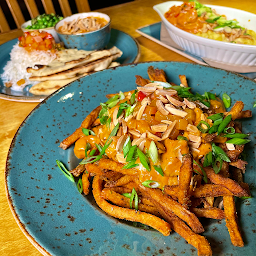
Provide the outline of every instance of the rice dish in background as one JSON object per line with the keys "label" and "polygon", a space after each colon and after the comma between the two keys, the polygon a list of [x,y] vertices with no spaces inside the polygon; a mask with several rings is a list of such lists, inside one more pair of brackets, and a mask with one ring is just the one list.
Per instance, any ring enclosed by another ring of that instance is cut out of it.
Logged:
{"label": "rice dish in background", "polygon": [[32,73],[27,73],[27,68],[30,67],[37,68],[36,65],[47,65],[56,58],[56,54],[51,52],[41,51],[36,50],[29,52],[22,47],[19,46],[18,42],[13,48],[10,54],[10,59],[4,68],[3,74],[1,74],[1,78],[7,87],[11,87],[12,90],[18,91],[22,91],[26,85],[31,84],[35,84],[38,82],[31,82],[29,79]]}

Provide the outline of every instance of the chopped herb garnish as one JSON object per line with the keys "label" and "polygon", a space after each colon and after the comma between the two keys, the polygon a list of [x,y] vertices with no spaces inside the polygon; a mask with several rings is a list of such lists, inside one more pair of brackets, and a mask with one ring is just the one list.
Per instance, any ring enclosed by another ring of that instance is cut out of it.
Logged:
{"label": "chopped herb garnish", "polygon": [[[205,183],[208,183],[208,179],[206,173],[202,167],[194,160],[193,159],[193,163],[197,165],[200,169],[202,173],[203,179]],[[197,173],[199,172],[195,170]],[[201,175],[200,172],[199,174]]]}
{"label": "chopped herb garnish", "polygon": [[224,129],[224,133],[229,134],[235,134],[235,129],[232,127],[228,127]]}
{"label": "chopped herb garnish", "polygon": [[137,90],[136,89],[132,95],[131,95],[130,99],[130,103],[132,106],[135,102]]}
{"label": "chopped herb garnish", "polygon": [[227,134],[223,135],[223,137],[230,138],[241,138],[241,139],[245,138],[249,136],[249,134],[235,133],[233,134]]}
{"label": "chopped herb garnish", "polygon": [[81,193],[83,192],[83,186],[82,179],[80,178],[77,183],[77,187],[80,194]]}
{"label": "chopped herb garnish", "polygon": [[231,99],[229,95],[225,93],[222,95],[222,98],[225,108],[229,108],[231,104]]}
{"label": "chopped herb garnish", "polygon": [[151,141],[151,142],[148,152],[149,156],[153,162],[153,163],[157,163],[158,159],[158,151],[156,145],[154,141]]}
{"label": "chopped herb garnish", "polygon": [[[201,120],[197,126],[198,130],[202,132],[202,133],[206,133],[210,128],[210,126],[206,121],[202,120]],[[204,125],[208,128],[203,128],[203,126]]]}
{"label": "chopped herb garnish", "polygon": [[163,170],[162,169],[160,165],[153,165],[154,169],[162,176],[164,176]]}
{"label": "chopped herb garnish", "polygon": [[128,169],[133,168],[137,166],[139,166],[139,164],[134,163],[137,161],[133,159],[134,160],[132,160],[121,169]]}
{"label": "chopped herb garnish", "polygon": [[218,158],[218,157],[224,161],[229,162],[231,162],[229,158],[225,152],[219,147],[214,144],[216,143],[212,143],[212,151],[215,157]]}
{"label": "chopped herb garnish", "polygon": [[222,119],[223,117],[223,113],[216,113],[218,114],[214,114],[212,115],[207,117],[207,119],[211,119],[211,120],[215,121],[219,119]]}
{"label": "chopped herb garnish", "polygon": [[185,137],[180,135],[177,137],[177,140],[184,140],[188,141],[189,140]]}
{"label": "chopped herb garnish", "polygon": [[137,157],[135,157],[135,152],[137,152],[137,145],[134,145],[132,146],[131,147],[126,158],[126,161],[129,162],[133,159],[135,159],[136,161]]}
{"label": "chopped herb garnish", "polygon": [[247,139],[237,138],[233,138],[225,142],[228,143],[236,145],[242,145],[250,142],[251,141]]}
{"label": "chopped herb garnish", "polygon": [[142,181],[142,185],[149,188],[155,188],[159,187],[160,184],[158,182],[151,180],[147,180],[143,182]]}
{"label": "chopped herb garnish", "polygon": [[73,175],[69,172],[62,162],[58,160],[56,160],[56,162],[59,168],[62,172],[70,181],[75,182]]}
{"label": "chopped herb garnish", "polygon": [[131,147],[131,141],[130,137],[128,137],[125,142],[123,146],[123,152],[125,158],[129,152],[129,151]]}
{"label": "chopped herb garnish", "polygon": [[82,128],[82,132],[87,136],[91,135],[95,136],[95,133],[91,130],[84,128]]}
{"label": "chopped herb garnish", "polygon": [[137,151],[141,164],[148,170],[146,171],[150,171],[149,160],[143,152],[138,148],[137,147]]}
{"label": "chopped herb garnish", "polygon": [[218,174],[220,171],[222,167],[223,161],[220,157],[217,157],[214,162],[213,165],[213,169],[216,174]]}
{"label": "chopped herb garnish", "polygon": [[204,159],[203,166],[203,167],[207,167],[211,165],[212,165],[213,161],[213,155],[211,150],[210,152],[206,154]]}
{"label": "chopped herb garnish", "polygon": [[221,133],[222,133],[222,132],[230,122],[232,118],[232,115],[228,115],[221,123],[218,127],[218,131],[217,129],[218,135]]}

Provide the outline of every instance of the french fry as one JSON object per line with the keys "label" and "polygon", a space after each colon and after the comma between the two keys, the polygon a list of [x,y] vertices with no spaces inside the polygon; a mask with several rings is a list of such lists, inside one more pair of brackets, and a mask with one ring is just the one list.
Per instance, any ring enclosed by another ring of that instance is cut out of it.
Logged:
{"label": "french fry", "polygon": [[160,81],[165,82],[167,81],[166,78],[165,72],[163,70],[155,69],[154,70],[153,66],[151,66],[149,67],[147,72],[148,72],[149,79],[153,81]]}
{"label": "french fry", "polygon": [[134,179],[134,177],[129,175],[124,175],[124,176],[117,180],[112,182],[107,183],[105,186],[108,187],[113,187],[126,185],[128,183],[133,181]]}
{"label": "french fry", "polygon": [[190,197],[190,184],[193,172],[192,163],[192,158],[190,154],[185,154],[187,155],[183,156],[183,161],[182,165],[180,169],[179,176],[179,183],[178,200],[180,204],[187,208],[189,203]]}
{"label": "french fry", "polygon": [[225,187],[229,190],[234,194],[239,197],[246,196],[250,196],[249,192],[243,188],[235,181],[229,178],[226,178],[218,174],[215,174],[214,170],[211,168],[207,167],[204,169],[208,177],[212,183],[221,185]]}
{"label": "french fry", "polygon": [[78,165],[77,167],[70,171],[70,172],[73,176],[77,177],[86,170],[86,166],[84,165]]}
{"label": "french fry", "polygon": [[146,79],[145,79],[142,77],[138,75],[135,75],[136,79],[135,83],[139,86],[144,86],[149,83],[150,83],[150,80]]}
{"label": "french fry", "polygon": [[231,241],[234,246],[243,247],[244,245],[244,243],[240,232],[239,229],[237,221],[237,217],[235,205],[234,198],[233,196],[224,196],[223,198],[224,210],[226,222],[226,225],[228,229],[230,236]]}
{"label": "french fry", "polygon": [[182,85],[184,85],[184,87],[188,87],[188,85],[187,80],[185,75],[179,75],[180,80]]}
{"label": "french fry", "polygon": [[99,113],[101,109],[101,106],[99,106],[93,110],[84,120],[79,128],[75,130],[76,131],[62,141],[60,144],[60,148],[64,149],[65,150],[69,147],[75,142],[83,135],[82,128],[89,128],[96,119],[97,118]]}
{"label": "french fry", "polygon": [[89,193],[90,182],[89,180],[90,174],[88,172],[84,172],[82,176],[83,194],[84,193],[86,195],[90,194]]}
{"label": "french fry", "polygon": [[244,110],[246,111],[241,111],[241,112],[237,114],[236,119],[240,119],[253,117],[252,116],[252,111],[248,110]]}
{"label": "french fry", "polygon": [[122,219],[123,219],[135,222],[139,222],[146,225],[150,226],[155,229],[162,233],[165,237],[169,235],[171,231],[170,224],[160,218],[157,217],[151,214],[145,213],[146,212],[137,211],[132,209],[128,209],[110,204],[106,200],[102,198],[101,194],[103,182],[99,177],[100,176],[95,176],[93,180],[93,195],[95,199],[96,202],[101,209],[110,215],[117,218]]}
{"label": "french fry", "polygon": [[[101,194],[103,198],[110,201],[118,206],[124,207],[126,208],[130,208],[130,199],[120,194],[115,192],[112,190],[108,188],[104,188],[106,189],[103,189]],[[146,205],[142,203],[139,203],[138,206],[138,210],[152,214],[156,216],[161,217],[156,207],[151,205]],[[133,208],[135,208],[134,203],[133,201]]]}
{"label": "french fry", "polygon": [[191,207],[190,210],[192,212],[198,217],[201,217],[215,219],[224,219],[225,217],[224,211],[220,209],[215,207],[199,208],[195,208]]}
{"label": "french fry", "polygon": [[244,103],[241,101],[236,101],[236,102],[233,106],[230,111],[226,113],[226,117],[227,116],[231,114],[232,116],[232,120],[236,120],[241,114],[242,111],[244,107]]}
{"label": "french fry", "polygon": [[155,201],[162,207],[175,214],[176,215],[188,224],[195,233],[199,233],[204,232],[204,229],[202,225],[196,216],[180,204],[172,199],[164,195],[161,190],[157,189],[153,189],[147,188],[139,184],[139,188],[144,197],[147,197]]}

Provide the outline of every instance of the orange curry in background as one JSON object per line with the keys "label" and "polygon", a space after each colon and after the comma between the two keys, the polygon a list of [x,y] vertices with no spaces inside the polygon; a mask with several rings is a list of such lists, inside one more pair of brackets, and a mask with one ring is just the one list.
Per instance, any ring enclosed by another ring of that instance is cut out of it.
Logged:
{"label": "orange curry in background", "polygon": [[[159,95],[153,93],[150,97],[150,104],[146,106],[144,112],[139,120],[133,117],[127,120],[126,124],[129,131],[136,131],[140,134],[150,133],[161,138],[163,133],[152,130],[152,126],[162,124],[161,120],[168,120],[176,123],[173,129],[167,139],[158,141],[154,141],[156,144],[158,150],[159,158],[157,165],[160,165],[165,175],[161,176],[153,167],[152,159],[149,159],[151,168],[150,172],[141,166],[137,167],[138,175],[140,181],[153,180],[158,182],[161,188],[170,184],[174,185],[177,179],[182,163],[180,160],[181,156],[190,152],[188,143],[190,134],[202,137],[202,142],[197,151],[192,151],[194,159],[197,160],[203,157],[211,151],[211,144],[204,141],[205,133],[201,133],[197,128],[194,132],[188,132],[187,128],[189,124],[195,127],[199,124],[203,116],[210,126],[212,126],[211,120],[207,119],[207,114],[203,112],[201,108],[195,107],[194,109],[186,108],[183,110],[187,113],[185,117],[171,114],[163,115],[159,110],[155,101],[159,100]],[[91,135],[82,137],[75,143],[74,152],[77,157],[81,159],[85,157],[85,150],[88,142],[91,150],[96,149],[95,143],[100,144],[100,142],[105,143],[113,128],[107,125],[98,125],[92,129],[96,136]],[[111,159],[118,162],[117,155],[117,142],[121,135],[112,137],[113,141],[107,149],[105,153]],[[212,113],[222,113],[226,111],[222,101],[216,97],[216,100],[210,100]],[[133,112],[138,112],[142,106],[142,100],[148,97],[141,91],[136,93],[137,102]],[[109,110],[108,115],[112,119],[118,109],[120,104],[126,102],[130,105],[130,101],[129,97],[125,97],[122,101],[121,99],[118,104]],[[146,141],[144,145],[143,152],[146,153],[149,149],[152,139],[147,136],[145,139]],[[225,142],[226,138],[218,136],[214,139],[214,142]],[[186,137],[188,140],[176,140],[179,135]],[[172,98],[180,99],[176,94]],[[132,136],[133,140],[140,137]],[[135,163],[140,163],[139,157]]]}
{"label": "orange curry in background", "polygon": [[197,12],[195,8],[195,3],[193,2],[186,2],[179,6],[172,6],[169,10],[169,11],[165,13],[165,17],[170,23],[179,28],[185,31],[196,34],[199,30],[203,28],[203,24],[206,23],[204,17],[198,17]]}

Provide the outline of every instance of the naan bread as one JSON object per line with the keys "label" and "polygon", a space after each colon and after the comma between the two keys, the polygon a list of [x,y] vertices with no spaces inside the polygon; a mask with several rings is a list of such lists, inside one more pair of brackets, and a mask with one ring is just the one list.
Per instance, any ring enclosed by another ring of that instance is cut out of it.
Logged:
{"label": "naan bread", "polygon": [[122,52],[115,46],[108,50],[94,51],[95,52],[90,51],[86,51],[74,49],[69,49],[63,50],[57,53],[57,58],[53,61],[47,66],[43,66],[38,69],[28,68],[27,69],[27,73],[32,73],[32,77],[35,76],[46,76],[54,74],[71,69],[71,68],[93,62],[99,59],[101,59],[107,56],[110,56]]}
{"label": "naan bread", "polygon": [[118,50],[119,52],[110,56],[102,58],[92,62],[77,66],[74,67],[64,71],[48,75],[42,76],[31,76],[29,79],[32,81],[41,81],[54,80],[69,79],[80,75],[86,73],[94,71],[99,71],[108,68],[112,61],[117,59],[118,58],[122,55],[122,51]]}

